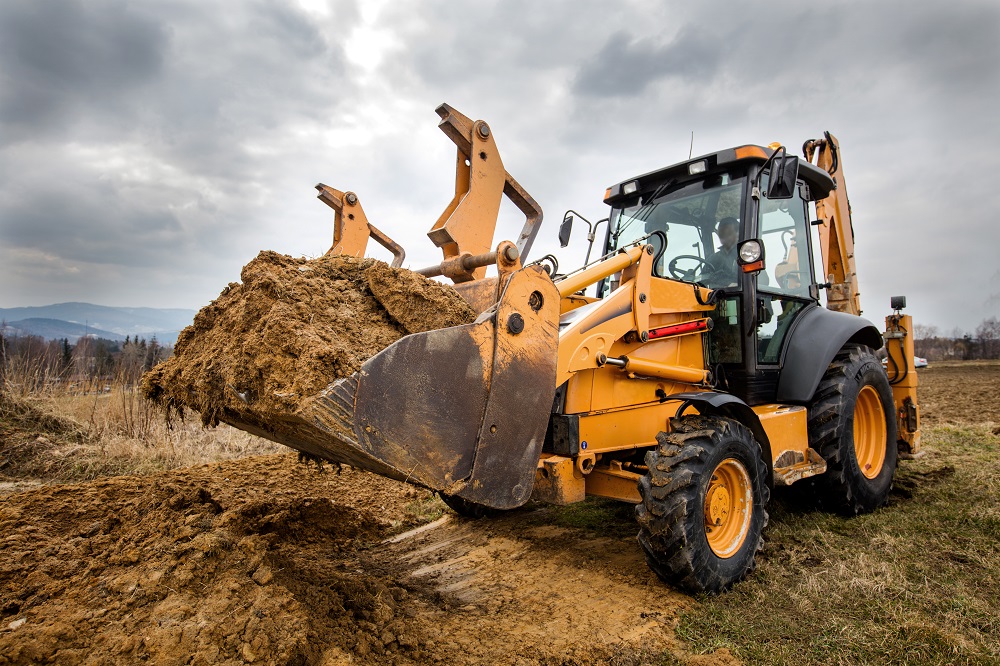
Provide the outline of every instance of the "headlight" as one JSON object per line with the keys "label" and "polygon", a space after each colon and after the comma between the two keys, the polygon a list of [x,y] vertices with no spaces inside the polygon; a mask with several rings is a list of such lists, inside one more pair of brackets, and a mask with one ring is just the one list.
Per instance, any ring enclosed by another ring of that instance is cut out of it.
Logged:
{"label": "headlight", "polygon": [[631,182],[624,184],[622,188],[623,195],[629,195],[634,193],[638,190],[638,185],[637,181],[631,181]]}
{"label": "headlight", "polygon": [[703,173],[707,170],[707,165],[705,160],[700,160],[702,161],[694,162],[689,164],[689,175],[694,175]]}
{"label": "headlight", "polygon": [[761,261],[763,254],[762,246],[758,240],[749,240],[740,245],[739,254],[741,262],[745,264],[749,264]]}

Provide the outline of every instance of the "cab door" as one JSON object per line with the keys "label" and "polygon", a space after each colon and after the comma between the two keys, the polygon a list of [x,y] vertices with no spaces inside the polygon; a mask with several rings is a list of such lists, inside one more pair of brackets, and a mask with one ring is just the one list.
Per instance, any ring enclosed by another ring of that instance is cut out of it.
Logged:
{"label": "cab door", "polygon": [[765,251],[765,269],[756,274],[757,318],[754,334],[756,350],[756,362],[759,372],[776,377],[781,364],[789,333],[798,315],[808,306],[817,302],[812,296],[814,280],[811,245],[806,201],[802,200],[797,187],[793,198],[773,201],[762,197],[758,206],[758,236],[763,243]]}

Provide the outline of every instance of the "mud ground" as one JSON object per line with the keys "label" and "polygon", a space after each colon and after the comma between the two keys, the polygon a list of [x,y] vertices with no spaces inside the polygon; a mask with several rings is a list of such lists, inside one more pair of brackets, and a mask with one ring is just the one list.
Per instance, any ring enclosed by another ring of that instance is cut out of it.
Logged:
{"label": "mud ground", "polygon": [[923,421],[929,425],[991,422],[1000,427],[1000,361],[952,361],[931,363],[929,367],[918,371],[919,384],[918,395]]}
{"label": "mud ground", "polygon": [[660,655],[674,646],[671,629],[688,598],[659,583],[646,567],[634,540],[550,524],[545,507],[486,521],[469,521],[446,511],[437,521],[425,523],[442,505],[429,493],[359,471],[301,465],[289,454],[244,459],[146,477],[119,477],[85,484],[49,486],[5,497],[0,511],[0,664],[44,663],[79,664],[117,663],[196,664],[239,663],[294,664],[458,663],[491,664],[660,663]]}
{"label": "mud ground", "polygon": [[[737,663],[728,652],[690,656],[672,635],[680,612],[698,602],[660,583],[645,566],[626,509],[604,513],[605,525],[574,526],[556,509],[535,506],[493,519],[470,521],[454,515],[428,493],[360,471],[298,464],[293,453],[232,461],[143,477],[117,477],[83,484],[43,486],[0,498],[0,664],[54,663],[261,664],[584,664]],[[1000,422],[993,397],[1000,382],[1000,364],[937,365],[921,374],[921,395],[925,421]],[[955,394],[985,398],[955,400]]]}

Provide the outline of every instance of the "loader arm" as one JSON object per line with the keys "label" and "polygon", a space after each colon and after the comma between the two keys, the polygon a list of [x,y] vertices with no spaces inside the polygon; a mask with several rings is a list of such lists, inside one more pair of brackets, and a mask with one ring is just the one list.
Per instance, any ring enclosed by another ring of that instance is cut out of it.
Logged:
{"label": "loader arm", "polygon": [[373,238],[381,245],[393,254],[392,266],[397,268],[401,266],[405,258],[405,251],[401,246],[368,221],[359,199],[354,192],[342,192],[322,183],[315,186],[319,193],[317,197],[335,211],[333,244],[326,254],[339,255],[364,256],[369,238]]}
{"label": "loader arm", "polygon": [[[707,386],[711,379],[702,355],[689,359],[689,363],[672,364],[644,358],[641,352],[634,356],[613,357],[612,347],[627,336],[639,344],[648,342],[651,338],[651,321],[672,326],[700,321],[699,314],[713,309],[705,300],[699,305],[693,289],[707,297],[711,290],[661,279],[652,282],[653,246],[637,245],[597,263],[575,275],[568,276],[557,284],[561,298],[568,299],[581,289],[620,271],[622,275],[621,285],[607,297],[590,305],[585,315],[565,323],[560,332],[556,384],[561,385],[578,372],[609,366],[618,367],[628,373],[653,377],[677,383]],[[697,333],[708,331],[707,326],[691,329]]]}
{"label": "loader arm", "polygon": [[[427,234],[444,255],[440,264],[416,271],[427,276],[443,275],[457,284],[485,279],[486,266],[499,263],[495,253],[491,253],[501,200],[504,195],[525,215],[525,222],[516,242],[505,258],[508,263],[527,256],[543,218],[541,207],[504,168],[491,128],[484,120],[473,121],[445,103],[435,109],[441,120],[438,127],[453,141],[457,149],[454,196]],[[355,192],[344,193],[321,183],[316,186],[318,198],[335,210],[334,243],[328,253],[364,257],[370,237],[394,254],[393,266],[401,267],[405,254],[403,248],[368,221]]]}

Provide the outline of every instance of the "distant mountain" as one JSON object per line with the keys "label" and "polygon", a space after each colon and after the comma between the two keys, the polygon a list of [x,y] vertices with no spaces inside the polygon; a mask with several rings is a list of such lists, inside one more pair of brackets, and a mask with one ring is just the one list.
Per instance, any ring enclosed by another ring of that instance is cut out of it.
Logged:
{"label": "distant mountain", "polygon": [[66,338],[71,343],[75,343],[80,337],[89,336],[116,341],[124,341],[125,336],[80,324],[55,319],[41,318],[29,318],[21,320],[6,322],[3,332],[7,335],[33,335],[40,336],[49,340],[56,340]]}
{"label": "distant mountain", "polygon": [[0,322],[6,322],[8,327],[50,339],[68,338],[72,341],[88,333],[114,340],[124,340],[126,336],[139,336],[148,339],[155,335],[162,344],[173,344],[180,330],[190,324],[196,314],[195,310],[149,308],[113,307],[75,302],[41,306],[10,308],[0,308]]}

